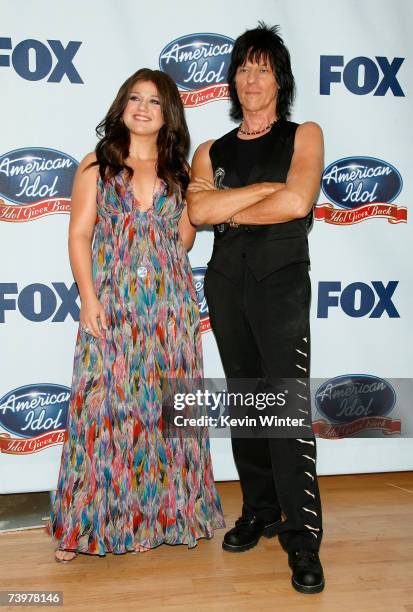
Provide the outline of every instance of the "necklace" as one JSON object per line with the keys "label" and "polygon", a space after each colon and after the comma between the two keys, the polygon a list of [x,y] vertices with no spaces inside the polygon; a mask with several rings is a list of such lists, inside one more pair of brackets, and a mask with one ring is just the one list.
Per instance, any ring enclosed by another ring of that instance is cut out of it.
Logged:
{"label": "necklace", "polygon": [[[153,208],[155,197],[157,184],[158,180],[157,170],[155,167],[155,172],[152,190],[151,204],[145,208],[142,208],[140,204],[140,199],[136,197],[134,188],[132,180],[127,179],[130,186],[130,189],[134,200],[137,205],[137,208],[142,212],[147,212]],[[133,170],[136,171],[136,168]]]}
{"label": "necklace", "polygon": [[238,129],[238,133],[240,133],[244,135],[257,135],[262,133],[266,131],[272,127],[276,122],[278,120],[274,120],[270,123],[264,128],[260,130],[256,131],[247,131],[242,129],[242,125],[241,123]]}
{"label": "necklace", "polygon": [[147,211],[153,208],[155,196],[157,181],[158,177],[156,172],[155,171],[154,184],[153,182],[152,195],[152,205],[145,209],[140,209],[144,212],[148,212]]}

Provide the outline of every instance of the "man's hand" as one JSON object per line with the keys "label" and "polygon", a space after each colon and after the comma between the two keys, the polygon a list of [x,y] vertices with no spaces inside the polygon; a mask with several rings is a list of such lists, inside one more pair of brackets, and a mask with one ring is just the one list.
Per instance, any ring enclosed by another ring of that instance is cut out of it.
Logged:
{"label": "man's hand", "polygon": [[197,192],[209,190],[216,190],[216,189],[213,182],[209,180],[203,178],[197,177],[189,183],[187,190],[187,191],[195,193]]}

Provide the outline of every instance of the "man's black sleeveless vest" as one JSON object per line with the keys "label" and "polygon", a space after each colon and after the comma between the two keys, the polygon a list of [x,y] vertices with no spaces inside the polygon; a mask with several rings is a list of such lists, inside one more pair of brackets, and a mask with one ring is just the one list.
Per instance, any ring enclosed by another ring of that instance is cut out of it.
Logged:
{"label": "man's black sleeveless vest", "polygon": [[[307,234],[311,214],[304,218],[282,223],[263,225],[244,225],[232,229],[227,223],[214,226],[215,236],[213,254],[208,266],[237,283],[242,277],[245,261],[258,281],[269,274],[293,263],[309,262]],[[237,136],[238,127],[214,142],[210,149],[210,155],[216,188],[234,188],[266,181],[285,183],[294,150],[294,140],[297,124],[289,121],[281,120],[274,124],[270,132],[261,137],[251,140],[240,140]]]}

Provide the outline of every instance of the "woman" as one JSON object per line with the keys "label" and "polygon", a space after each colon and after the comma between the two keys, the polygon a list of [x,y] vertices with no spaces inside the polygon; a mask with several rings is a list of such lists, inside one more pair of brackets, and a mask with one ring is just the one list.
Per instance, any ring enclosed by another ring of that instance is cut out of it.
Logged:
{"label": "woman", "polygon": [[80,324],[77,339],[69,415],[55,502],[52,510],[49,530],[58,541],[57,561],[71,561],[78,552],[100,555],[148,550],[163,543],[195,546],[198,538],[212,538],[213,529],[225,526],[213,478],[207,431],[203,430],[192,436],[164,436],[162,421],[162,378],[195,379],[203,375],[198,306],[187,251],[194,242],[195,230],[189,221],[183,197],[189,181],[187,158],[189,135],[179,94],[173,80],[163,72],[141,69],[126,80],[97,131],[101,138],[94,153],[87,155],[80,165],[74,181],[69,236],[70,260],[81,298]]}

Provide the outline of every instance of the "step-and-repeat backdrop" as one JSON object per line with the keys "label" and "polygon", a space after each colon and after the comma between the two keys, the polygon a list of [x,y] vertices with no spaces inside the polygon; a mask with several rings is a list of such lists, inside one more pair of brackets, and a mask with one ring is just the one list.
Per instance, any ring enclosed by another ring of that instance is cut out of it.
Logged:
{"label": "step-and-repeat backdrop", "polygon": [[[151,3],[65,0],[24,3],[2,0],[0,27],[1,136],[0,141],[0,328],[1,350],[0,401],[0,492],[51,490],[55,487],[69,396],[75,338],[79,314],[79,300],[68,261],[67,244],[71,183],[79,160],[96,145],[94,131],[124,79],[140,67],[158,68],[172,75],[181,91],[192,139],[192,153],[200,142],[222,135],[233,127],[228,115],[226,71],[234,38],[260,21],[279,25],[291,55],[298,90],[292,120],[319,122],[325,134],[325,168],[310,241],[312,261],[312,376],[327,380],[319,397],[320,410],[341,404],[341,429],[331,429],[319,443],[318,470],[324,474],[413,469],[411,440],[402,438],[391,414],[398,400],[388,379],[412,377],[412,234],[408,204],[413,200],[411,146],[413,142],[411,44],[413,9],[411,0],[317,0],[258,0],[240,5],[239,0],[211,0],[205,4],[182,0]],[[201,310],[206,376],[224,376],[203,297],[203,278],[212,247],[211,231],[200,231],[190,254]],[[216,479],[237,478],[228,439],[211,440]],[[378,418],[361,420],[350,438],[345,416],[367,415],[374,395],[381,394],[387,404]],[[383,435],[371,438],[359,437],[369,427]],[[322,417],[317,426],[323,431]]]}

